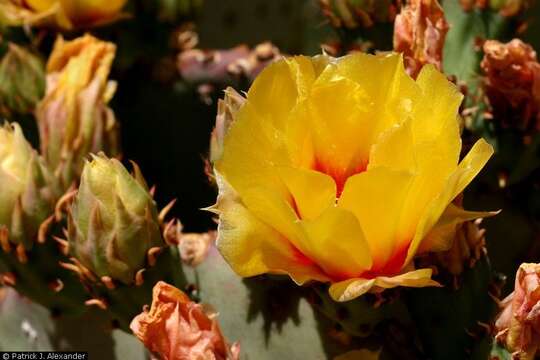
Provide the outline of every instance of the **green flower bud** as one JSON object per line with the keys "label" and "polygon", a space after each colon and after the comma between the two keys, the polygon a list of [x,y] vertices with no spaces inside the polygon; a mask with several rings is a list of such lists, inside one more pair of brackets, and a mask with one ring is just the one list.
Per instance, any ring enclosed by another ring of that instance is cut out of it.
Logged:
{"label": "green flower bud", "polygon": [[44,65],[42,59],[23,48],[11,43],[9,43],[7,52],[2,59],[0,63],[0,113],[6,116],[12,113],[16,113],[23,114],[32,112],[35,106],[44,95],[45,85],[45,74]]}
{"label": "green flower bud", "polygon": [[0,228],[7,229],[9,241],[16,244],[20,244],[27,250],[31,248],[38,231],[40,225],[53,211],[58,192],[54,184],[54,180],[52,175],[45,166],[42,160],[37,153],[26,140],[19,125],[15,123],[11,125],[6,123],[0,130],[0,183],[2,187],[0,194]]}
{"label": "green flower bud", "polygon": [[107,277],[129,285],[134,282],[137,271],[145,268],[147,256],[150,249],[164,246],[159,225],[156,205],[137,166],[134,163],[134,175],[130,175],[118,160],[108,158],[101,154],[85,164],[78,193],[71,208],[68,219],[68,234],[71,252],[80,263],[100,278]]}

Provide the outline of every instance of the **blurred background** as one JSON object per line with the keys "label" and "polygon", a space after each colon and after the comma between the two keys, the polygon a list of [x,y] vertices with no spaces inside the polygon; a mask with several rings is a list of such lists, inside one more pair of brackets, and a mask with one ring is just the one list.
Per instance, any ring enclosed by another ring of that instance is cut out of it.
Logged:
{"label": "blurred background", "polygon": [[[176,53],[178,49],[174,37],[178,32],[174,25],[155,22],[158,18],[138,17],[136,24],[118,24],[118,29],[109,30],[105,35],[118,44],[118,55],[111,78],[116,79],[120,84],[112,105],[122,126],[124,157],[138,161],[150,184],[159,184],[156,195],[160,205],[164,205],[172,198],[178,198],[174,211],[189,231],[203,231],[215,226],[209,213],[198,210],[213,204],[216,194],[205,173],[205,160],[208,154],[209,136],[214,124],[217,102],[227,81],[217,85],[209,94],[201,95],[198,88],[202,83],[198,81],[190,83],[182,79],[176,70]],[[312,0],[241,1],[228,1],[210,0],[198,5],[196,0],[184,6],[192,11],[189,18],[197,32],[200,49],[226,49],[245,44],[251,48],[263,42],[271,42],[286,54],[316,54],[321,52],[320,43],[331,35],[333,31],[322,14],[317,2]],[[136,42],[146,48],[132,49],[130,41]],[[123,26],[135,27],[137,32],[124,31]],[[238,85],[246,89],[248,83],[234,82]],[[124,39],[122,34],[130,34],[134,39]],[[143,58],[130,52],[139,51]]]}

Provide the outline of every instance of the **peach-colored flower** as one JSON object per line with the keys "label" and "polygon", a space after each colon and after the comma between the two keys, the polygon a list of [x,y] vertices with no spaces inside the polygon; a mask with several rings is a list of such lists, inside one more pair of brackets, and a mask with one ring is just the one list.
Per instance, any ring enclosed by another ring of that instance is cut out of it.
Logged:
{"label": "peach-colored flower", "polygon": [[484,57],[481,63],[481,67],[485,75],[485,88],[491,104],[497,117],[506,121],[503,125],[519,128],[523,130],[540,127],[540,123],[538,115],[540,110],[540,65],[537,60],[536,53],[531,46],[518,39],[514,39],[506,44],[493,40],[488,40],[483,44]]}
{"label": "peach-colored flower", "polygon": [[504,299],[502,303],[503,309],[496,322],[496,328],[498,332],[496,339],[504,344],[513,355],[513,359],[525,360],[534,358],[540,346],[540,264],[529,263],[525,263],[520,266],[516,275],[514,292]]}
{"label": "peach-colored flower", "polygon": [[221,332],[214,314],[206,311],[202,305],[192,302],[187,295],[175,287],[164,282],[158,282],[153,289],[153,302],[149,311],[145,311],[134,318],[130,326],[135,335],[143,342],[148,349],[160,359],[167,360],[238,360],[240,348],[238,344],[228,345]]}
{"label": "peach-colored flower", "polygon": [[411,76],[416,77],[423,65],[432,64],[436,66],[438,70],[442,70],[442,57],[445,38],[449,28],[449,26],[445,19],[443,9],[437,0],[408,0],[406,4],[402,9],[400,14],[396,17],[394,31],[394,50],[398,52],[403,52],[407,71]]}

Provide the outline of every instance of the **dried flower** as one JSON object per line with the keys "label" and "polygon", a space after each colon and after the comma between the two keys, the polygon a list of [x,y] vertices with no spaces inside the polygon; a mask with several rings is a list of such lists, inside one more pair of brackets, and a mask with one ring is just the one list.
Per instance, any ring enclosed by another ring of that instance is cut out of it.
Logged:
{"label": "dried flower", "polygon": [[486,41],[483,46],[484,56],[481,66],[485,76],[485,86],[486,92],[497,119],[502,122],[502,126],[518,128],[525,131],[540,131],[540,120],[539,116],[540,106],[540,65],[537,60],[536,53],[531,46],[518,39],[515,39],[506,44],[493,40]]}
{"label": "dried flower", "polygon": [[[474,214],[470,211],[468,219],[460,219],[458,213],[462,212],[462,206],[463,196],[458,196],[450,206],[446,209],[448,214],[456,213],[456,217],[447,217],[454,220],[446,222],[441,219],[441,223],[445,222],[446,226],[441,226],[437,229],[437,233],[433,232],[428,236],[435,235],[440,238],[446,238],[450,240],[444,243],[451,246],[449,249],[440,248],[441,251],[425,253],[417,259],[417,264],[423,266],[435,266],[438,270],[442,270],[453,277],[457,282],[457,276],[461,275],[466,268],[471,268],[486,254],[485,231],[480,225],[483,219],[481,217],[495,215],[499,212],[483,213]],[[477,218],[474,220],[468,220],[471,218]]]}
{"label": "dried flower", "polygon": [[239,360],[240,346],[236,343],[229,347],[222,334],[216,319],[216,315],[209,312],[201,305],[190,300],[188,296],[178,289],[163,282],[159,282],[154,286],[152,306],[149,311],[144,312],[134,318],[130,326],[133,332],[145,345],[150,351],[163,360]]}
{"label": "dried flower", "polygon": [[443,9],[437,0],[408,0],[398,16],[396,17],[394,31],[394,50],[403,53],[405,58],[405,64],[407,71],[411,76],[416,77],[423,65],[430,64],[435,65],[438,70],[442,70],[442,60],[443,50],[446,34],[449,28],[448,24],[445,19]]}
{"label": "dried flower", "polygon": [[540,345],[540,264],[528,263],[524,263],[519,268],[516,275],[514,291],[502,301],[503,309],[496,322],[497,340],[503,343],[512,354],[514,359],[525,360],[534,359]]}

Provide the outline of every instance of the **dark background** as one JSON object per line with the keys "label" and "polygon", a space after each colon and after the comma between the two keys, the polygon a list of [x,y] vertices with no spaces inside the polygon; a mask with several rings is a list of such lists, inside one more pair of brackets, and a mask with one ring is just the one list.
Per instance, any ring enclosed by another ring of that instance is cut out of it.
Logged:
{"label": "dark background", "polygon": [[[214,204],[216,192],[204,173],[204,160],[207,155],[209,138],[215,117],[217,100],[221,95],[221,88],[217,87],[211,95],[211,104],[202,102],[194,84],[188,84],[178,76],[175,67],[176,51],[172,35],[178,26],[158,22],[141,2],[137,17],[102,33],[103,37],[111,39],[118,44],[118,52],[112,77],[119,82],[118,90],[112,102],[112,106],[121,124],[124,160],[131,159],[139,164],[149,184],[157,185],[156,199],[161,207],[173,198],[179,199],[172,213],[181,219],[187,231],[203,231],[215,226],[210,214],[198,209]],[[252,46],[264,41],[271,41],[286,54],[314,54],[320,51],[320,42],[332,32],[319,12],[317,4],[311,0],[235,1],[206,0],[193,17],[200,40],[199,48],[229,48],[243,43]],[[140,38],[145,39],[140,46]]]}

